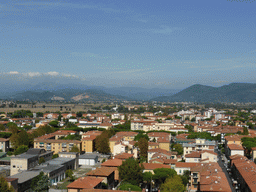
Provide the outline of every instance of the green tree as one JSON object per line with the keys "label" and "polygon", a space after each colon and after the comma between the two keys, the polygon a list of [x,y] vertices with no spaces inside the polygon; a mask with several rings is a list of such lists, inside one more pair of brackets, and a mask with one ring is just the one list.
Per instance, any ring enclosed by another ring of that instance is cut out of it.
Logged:
{"label": "green tree", "polygon": [[37,112],[36,115],[36,117],[43,117],[43,113],[41,112]]}
{"label": "green tree", "polygon": [[142,191],[140,187],[138,186],[127,183],[123,183],[125,184],[121,184],[118,189],[118,190],[129,191]]}
{"label": "green tree", "polygon": [[70,149],[70,152],[76,152],[80,153],[80,152],[79,148],[75,145]]}
{"label": "green tree", "polygon": [[1,131],[5,131],[5,126],[2,124],[0,124],[0,129]]}
{"label": "green tree", "polygon": [[31,183],[31,189],[36,192],[47,191],[48,191],[50,184],[49,179],[47,175],[43,175],[45,174],[43,172],[39,172],[41,173],[33,179]]}
{"label": "green tree", "polygon": [[52,157],[52,159],[58,158],[60,156],[58,154],[54,154]]}
{"label": "green tree", "polygon": [[26,145],[22,145],[20,146],[14,151],[14,155],[18,155],[24,153],[28,151],[28,146]]}
{"label": "green tree", "polygon": [[134,141],[139,141],[140,138],[144,138],[148,140],[149,140],[149,138],[147,134],[140,133],[138,134],[134,137]]}
{"label": "green tree", "polygon": [[248,127],[243,127],[243,135],[248,135],[249,133],[248,129],[246,128]]}
{"label": "green tree", "polygon": [[153,178],[156,182],[156,183],[160,184],[164,183],[167,178],[172,177],[176,175],[177,175],[177,173],[174,169],[168,168],[156,168],[158,169],[154,169],[154,173]]}
{"label": "green tree", "polygon": [[41,164],[45,162],[45,161],[44,157],[40,157],[39,162],[39,164]]}
{"label": "green tree", "polygon": [[74,181],[75,179],[73,175],[73,171],[71,169],[67,169],[69,170],[66,170],[65,174],[67,175],[65,176],[69,178],[69,180]]}
{"label": "green tree", "polygon": [[172,177],[171,177],[166,180],[166,182],[161,185],[161,191],[164,192],[184,192],[186,188],[185,187],[183,184],[181,177],[177,175],[176,175]]}
{"label": "green tree", "polygon": [[177,143],[178,144],[173,144],[171,145],[172,151],[175,151],[179,154],[177,155],[182,155],[183,153],[183,146],[182,145]]}
{"label": "green tree", "polygon": [[146,138],[142,137],[143,138],[140,138],[138,142],[138,146],[140,150],[140,156],[145,158],[146,159],[147,159],[148,147],[148,140]]}
{"label": "green tree", "polygon": [[105,137],[99,136],[97,136],[96,139],[96,150],[101,153],[105,154],[110,153],[109,139]]}
{"label": "green tree", "polygon": [[132,158],[130,158],[122,162],[122,165],[118,167],[119,175],[121,180],[124,181],[131,183],[132,185],[136,185],[138,186],[143,180],[143,175],[142,173],[144,168],[142,164],[139,164],[139,161]]}
{"label": "green tree", "polygon": [[189,183],[190,171],[186,170],[187,171],[184,171],[183,175],[181,177],[182,181],[184,186],[187,186],[188,182]]}
{"label": "green tree", "polygon": [[81,112],[77,112],[76,115],[78,117],[82,117],[83,116],[83,112],[79,111]]}
{"label": "green tree", "polygon": [[59,122],[55,120],[50,122],[49,121],[49,125],[53,127],[56,127],[57,129]]}
{"label": "green tree", "polygon": [[12,186],[10,188],[7,182],[4,177],[0,177],[0,191],[3,192],[14,192],[14,190]]}

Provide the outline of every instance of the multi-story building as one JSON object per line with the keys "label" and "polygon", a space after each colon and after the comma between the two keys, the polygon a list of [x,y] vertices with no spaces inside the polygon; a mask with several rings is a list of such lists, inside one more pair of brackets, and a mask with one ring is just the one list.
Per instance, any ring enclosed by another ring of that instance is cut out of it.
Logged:
{"label": "multi-story building", "polygon": [[23,171],[28,170],[38,165],[39,161],[39,160],[42,156],[46,161],[51,159],[53,154],[53,152],[44,150],[46,149],[30,149],[25,153],[21,154],[14,157],[11,157],[10,170],[10,174],[11,176],[18,173]]}
{"label": "multi-story building", "polygon": [[187,154],[191,153],[192,151],[201,150],[212,150],[212,151],[214,150],[216,146],[216,142],[214,141],[210,141],[203,139],[196,139],[194,143],[183,143],[183,156],[185,156]]}

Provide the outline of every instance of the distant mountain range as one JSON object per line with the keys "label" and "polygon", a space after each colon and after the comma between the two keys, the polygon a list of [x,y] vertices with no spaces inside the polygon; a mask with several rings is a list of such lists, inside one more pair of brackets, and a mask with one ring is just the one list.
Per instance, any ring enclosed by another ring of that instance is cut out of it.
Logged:
{"label": "distant mountain range", "polygon": [[220,87],[214,87],[197,84],[191,86],[173,95],[169,96],[162,96],[151,99],[152,101],[173,102],[179,102],[183,101],[192,102],[197,102],[201,103],[202,102],[206,103],[213,102],[256,102],[256,84],[248,83],[230,83],[232,84],[222,86]]}
{"label": "distant mountain range", "polygon": [[9,76],[4,76],[0,82],[0,99],[24,100],[47,101],[107,101],[121,101],[128,100],[174,102],[182,102],[182,101],[203,103],[214,102],[256,102],[256,84],[248,83],[233,83],[219,87],[213,87],[204,85],[196,84],[182,90],[180,89],[154,88],[150,89],[138,87],[112,87],[114,88],[99,86],[90,86],[86,84],[87,82],[80,79],[74,78],[45,76],[41,76],[36,78],[24,78],[23,76],[19,76],[10,78]]}

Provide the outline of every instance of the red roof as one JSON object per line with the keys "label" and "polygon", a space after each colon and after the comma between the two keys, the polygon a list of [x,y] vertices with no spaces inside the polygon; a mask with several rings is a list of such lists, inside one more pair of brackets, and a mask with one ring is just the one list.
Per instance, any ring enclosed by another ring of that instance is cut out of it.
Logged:
{"label": "red roof", "polygon": [[153,170],[159,168],[172,168],[168,165],[165,165],[157,163],[143,163],[144,169],[147,170]]}
{"label": "red roof", "polygon": [[119,159],[110,159],[101,164],[102,167],[117,167],[121,165],[122,165],[123,160]]}
{"label": "red roof", "polygon": [[95,187],[104,180],[103,178],[89,177],[82,177],[80,178],[79,178],[73,182],[68,185],[67,188],[78,189],[90,189]]}

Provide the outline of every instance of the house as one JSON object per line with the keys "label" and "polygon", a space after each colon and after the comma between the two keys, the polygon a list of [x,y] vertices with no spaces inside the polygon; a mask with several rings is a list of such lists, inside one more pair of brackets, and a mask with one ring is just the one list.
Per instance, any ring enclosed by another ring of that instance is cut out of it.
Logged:
{"label": "house", "polygon": [[153,157],[156,153],[158,157],[160,155],[166,157],[166,159],[177,159],[177,152],[173,151],[168,151],[164,149],[156,148],[154,149],[149,149],[148,152],[148,162],[153,159],[155,158]]}
{"label": "house", "polygon": [[96,169],[91,171],[86,174],[88,176],[99,178],[104,180],[102,182],[108,185],[108,188],[111,189],[114,187],[115,187],[115,170],[118,168],[112,167],[99,167],[101,168],[96,168]]}
{"label": "house", "polygon": [[210,150],[204,150],[200,151],[194,151],[189,154],[186,154],[185,157],[185,162],[195,163],[202,162],[206,163],[213,162],[217,162],[218,158],[218,157],[217,153],[214,152]]}
{"label": "house", "polygon": [[102,186],[102,184],[101,184],[104,179],[102,178],[88,177],[89,176],[85,177],[81,177],[76,180],[68,185],[67,188],[68,188],[68,192],[79,192],[84,189],[100,189]]}
{"label": "house", "polygon": [[225,153],[227,157],[232,156],[238,154],[244,156],[244,149],[241,145],[235,144],[228,144]]}
{"label": "house", "polygon": [[119,174],[118,167],[122,165],[123,160],[115,158],[114,159],[110,159],[101,164],[101,167],[112,167],[116,168],[115,173],[115,181],[118,182],[119,182]]}
{"label": "house", "polygon": [[191,163],[181,162],[177,162],[175,165],[174,169],[177,173],[179,175],[183,175],[185,171],[190,171],[191,168],[195,166],[197,166],[200,164],[198,163]]}

